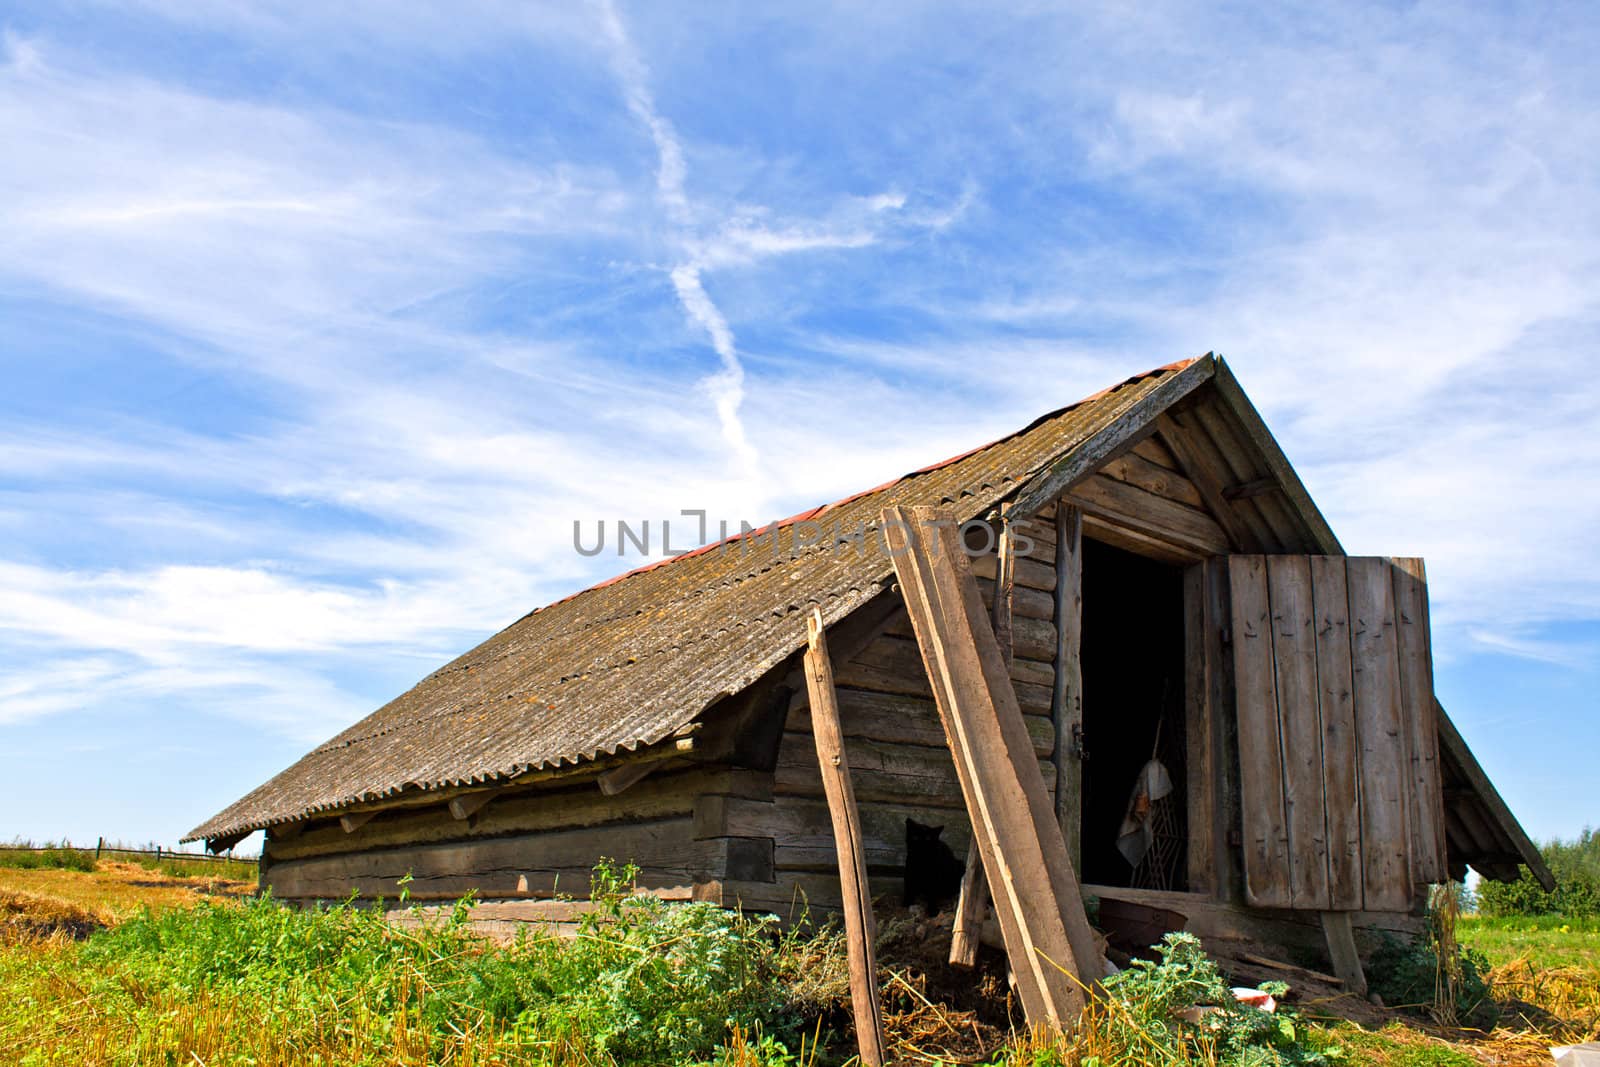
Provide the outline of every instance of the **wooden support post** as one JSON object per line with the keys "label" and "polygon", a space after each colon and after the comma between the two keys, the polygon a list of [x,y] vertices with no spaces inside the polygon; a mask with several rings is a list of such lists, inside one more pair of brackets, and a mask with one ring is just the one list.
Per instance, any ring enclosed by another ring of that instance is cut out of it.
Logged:
{"label": "wooden support post", "polygon": [[873,945],[875,933],[861,827],[848,766],[821,610],[815,608],[808,620],[808,646],[804,658],[813,733],[835,838],[849,955],[851,995],[861,1062],[865,1067],[881,1067],[884,1061],[883,1026],[878,994]]}
{"label": "wooden support post", "polygon": [[[982,867],[981,853],[975,837],[969,846],[954,919],[950,959],[950,965],[966,968],[975,966],[989,894]],[[993,624],[997,643],[1009,669],[1013,658],[1013,616],[1016,566],[1015,533],[1008,514],[1003,512],[997,548],[995,587],[992,603]]]}
{"label": "wooden support post", "polygon": [[1334,971],[1349,992],[1357,996],[1367,996],[1368,988],[1354,937],[1351,914],[1347,911],[1325,911],[1320,913],[1322,925]]}
{"label": "wooden support post", "polygon": [[1099,978],[1100,960],[1068,855],[1003,658],[962,545],[954,515],[947,509],[890,507],[882,513],[881,524],[950,746],[1024,1009],[1031,1024],[1063,1028],[1074,1023],[1084,1003],[1084,989]]}
{"label": "wooden support post", "polygon": [[1081,874],[1081,813],[1083,766],[1083,711],[1081,655],[1082,615],[1082,536],[1083,514],[1077,507],[1062,502],[1056,510],[1056,563],[1057,577],[1055,610],[1058,641],[1052,697],[1052,717],[1056,731],[1056,815],[1074,870]]}

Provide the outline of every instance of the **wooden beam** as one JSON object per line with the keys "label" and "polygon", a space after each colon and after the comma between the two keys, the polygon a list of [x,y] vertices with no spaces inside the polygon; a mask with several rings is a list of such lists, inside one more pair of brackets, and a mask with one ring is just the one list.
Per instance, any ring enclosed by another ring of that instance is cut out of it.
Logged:
{"label": "wooden beam", "polygon": [[1222,497],[1228,501],[1250,498],[1281,489],[1281,485],[1277,478],[1269,476],[1230,485],[1222,490]]}
{"label": "wooden beam", "polygon": [[1185,570],[1183,581],[1185,668],[1184,694],[1185,698],[1187,811],[1187,887],[1190,892],[1212,892],[1217,884],[1216,872],[1223,858],[1214,832],[1220,762],[1214,749],[1209,670],[1206,658],[1205,565],[1196,563]]}
{"label": "wooden beam", "polygon": [[1099,515],[1127,528],[1182,547],[1187,547],[1204,556],[1227,554],[1231,547],[1228,533],[1212,515],[1146,491],[1136,486],[1092,473],[1075,485],[1064,498],[1089,513]]}
{"label": "wooden beam", "polygon": [[243,831],[231,834],[205,839],[205,847],[208,852],[214,854],[226,851],[232,848],[254,831]]}
{"label": "wooden beam", "polygon": [[1210,708],[1211,744],[1216,760],[1212,783],[1214,802],[1212,823],[1214,900],[1236,904],[1242,899],[1242,854],[1234,839],[1242,840],[1242,818],[1239,792],[1240,762],[1235,705],[1233,658],[1227,642],[1231,631],[1231,602],[1227,558],[1217,557],[1200,564],[1203,581],[1203,653],[1206,669],[1206,700]]}
{"label": "wooden beam", "polygon": [[1447,881],[1446,846],[1431,651],[1430,611],[1424,560],[1400,557],[1392,559],[1404,729],[1412,791],[1410,813],[1413,842],[1414,879],[1421,884]]}
{"label": "wooden beam", "polygon": [[1366,996],[1368,988],[1354,936],[1351,913],[1347,911],[1323,911],[1320,916],[1330,958],[1335,972],[1347,991],[1357,996]]}
{"label": "wooden beam", "polygon": [[[694,735],[700,731],[702,723],[694,722],[684,727],[673,736],[633,752],[623,751],[593,759],[536,768],[516,775],[465,785],[423,789],[412,786],[382,799],[354,803],[342,810],[352,815],[435,807],[459,796],[480,792],[487,786],[505,789],[549,784],[559,787],[585,782],[608,769],[640,761],[678,758],[699,753]],[[334,804],[306,814],[299,822],[333,817]]]}
{"label": "wooden beam", "polygon": [[1100,957],[1083,906],[1078,885],[1001,654],[958,535],[953,513],[947,509],[890,507],[883,510],[881,522],[953,752],[957,773],[976,837],[1022,1003],[1031,1024],[1062,1028],[1072,1025],[1084,1004],[1084,990],[1099,979]]}
{"label": "wooden beam", "polygon": [[[621,793],[653,772],[660,764],[656,762],[639,762],[641,763],[626,764],[603,773],[597,779],[597,784],[602,794],[610,797]],[[451,806],[452,813],[456,812],[454,800]]]}
{"label": "wooden beam", "polygon": [[341,816],[339,821],[342,829],[347,835],[355,832],[373,818],[378,812],[369,810],[365,811],[347,813]]}
{"label": "wooden beam", "polygon": [[1305,525],[1322,552],[1332,555],[1345,554],[1330,526],[1313,501],[1279,445],[1223,360],[1215,360],[1213,385],[1218,396],[1237,419],[1250,443],[1254,445],[1277,482],[1292,510]]}
{"label": "wooden beam", "polygon": [[1528,836],[1483,770],[1472,752],[1442,706],[1435,701],[1436,723],[1441,754],[1447,757],[1466,780],[1494,823],[1515,850],[1520,861],[1527,866],[1546,891],[1554,891],[1555,879],[1538,848]]}
{"label": "wooden beam", "polygon": [[1075,871],[1081,872],[1082,727],[1083,721],[1081,650],[1082,626],[1082,549],[1083,515],[1080,509],[1064,503],[1056,511],[1056,623],[1058,638],[1051,706],[1056,732],[1056,817]]}
{"label": "wooden beam", "polygon": [[487,790],[477,793],[463,794],[451,799],[448,804],[448,809],[452,817],[457,820],[464,820],[468,819],[481,810],[502,791],[499,790]]}
{"label": "wooden beam", "polygon": [[867,1067],[881,1067],[884,1061],[884,1041],[873,950],[874,924],[860,822],[847,763],[821,609],[813,609],[807,624],[807,648],[804,659],[816,749],[834,831],[848,943],[851,997],[861,1063]]}
{"label": "wooden beam", "polygon": [[[955,913],[949,962],[954,966],[970,968],[975,965],[989,894],[983,871],[979,846],[975,838],[969,845]],[[1010,506],[1003,512],[997,547],[996,575],[991,607],[996,640],[1009,670],[1014,660],[1012,621],[1016,594],[1015,573],[1015,531],[1012,524],[1006,520]]]}
{"label": "wooden beam", "polygon": [[1284,800],[1282,753],[1273,665],[1273,628],[1269,602],[1266,556],[1236,555],[1227,558],[1230,586],[1240,769],[1240,786],[1246,903],[1259,907],[1289,907],[1291,853]]}
{"label": "wooden beam", "polygon": [[1262,549],[1240,520],[1223,485],[1224,478],[1220,468],[1199,448],[1193,446],[1191,433],[1178,422],[1174,413],[1168,412],[1157,418],[1157,435],[1173,455],[1200,495],[1208,510],[1225,532],[1234,551],[1253,551]]}
{"label": "wooden beam", "polygon": [[1025,483],[1014,497],[1016,518],[1026,518],[1054,504],[1063,494],[1104,463],[1131,448],[1148,432],[1156,416],[1212,378],[1219,361],[1210,353],[1166,378],[1132,404],[1108,425]]}

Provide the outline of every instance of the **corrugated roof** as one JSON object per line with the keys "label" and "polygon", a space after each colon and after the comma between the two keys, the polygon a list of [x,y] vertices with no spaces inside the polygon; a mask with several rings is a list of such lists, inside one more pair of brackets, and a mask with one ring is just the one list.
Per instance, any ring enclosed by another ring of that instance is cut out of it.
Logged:
{"label": "corrugated roof", "polygon": [[774,532],[654,563],[537,610],[480,644],[193,830],[184,840],[225,837],[408,791],[499,781],[536,769],[571,764],[660,742],[688,726],[712,703],[747,686],[805,644],[803,613],[818,604],[830,625],[874,597],[892,578],[892,562],[880,552],[840,545],[796,546],[796,520],[822,521],[829,532],[871,528],[885,505],[950,505],[963,520],[982,516],[1041,468],[1083,444],[1190,360],[1143,374],[1043,418],[1008,438],[778,524]]}

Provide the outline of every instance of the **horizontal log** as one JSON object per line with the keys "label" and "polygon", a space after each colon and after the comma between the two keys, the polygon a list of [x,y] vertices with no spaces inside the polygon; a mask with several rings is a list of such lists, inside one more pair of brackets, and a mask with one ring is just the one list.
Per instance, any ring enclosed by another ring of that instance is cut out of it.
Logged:
{"label": "horizontal log", "polygon": [[1204,510],[1205,504],[1198,487],[1185,475],[1144,458],[1134,451],[1105,464],[1098,473],[1192,508]]}
{"label": "horizontal log", "polygon": [[1152,559],[1180,566],[1188,566],[1208,558],[1206,553],[1191,547],[1176,545],[1168,541],[1133,530],[1095,515],[1085,514],[1082,521],[1083,536]]}
{"label": "horizontal log", "polygon": [[[846,754],[858,802],[920,803],[940,807],[961,807],[965,806],[949,748],[943,745],[927,746],[879,742],[861,738],[846,738]],[[811,734],[786,732],[780,749],[774,787],[777,795],[822,796],[822,785]],[[1049,787],[1054,785],[1054,765],[1048,760],[1038,760],[1040,772]]]}
{"label": "horizontal log", "polygon": [[[1015,585],[1049,593],[1054,591],[1056,583],[1056,573],[1053,563],[1034,558],[1035,553],[1015,560]],[[979,578],[995,579],[997,570],[997,558],[992,554],[971,558],[970,563],[973,574]]]}
{"label": "horizontal log", "polygon": [[[1020,585],[1014,585],[1012,598],[1013,616],[1041,620],[1048,622],[1054,619],[1054,596],[1050,593]],[[903,611],[893,622],[887,632],[902,634],[911,632],[908,616]],[[985,605],[992,608],[994,583],[988,580],[979,580],[980,590]]]}
{"label": "horizontal log", "polygon": [[1097,474],[1076,485],[1068,498],[1086,512],[1111,519],[1134,530],[1215,555],[1224,555],[1230,551],[1229,541],[1221,526],[1208,513],[1176,502],[1134,486]]}
{"label": "horizontal log", "polygon": [[1021,656],[1014,656],[1010,664],[1010,676],[1013,682],[1020,682],[1048,687],[1054,683],[1054,667],[1052,662],[1026,658]]}
{"label": "horizontal log", "polygon": [[338,899],[355,890],[363,897],[396,897],[400,878],[411,874],[410,894],[417,899],[453,898],[473,889],[484,896],[540,896],[562,891],[586,895],[591,868],[602,858],[639,864],[646,886],[686,885],[715,876],[725,864],[730,846],[726,840],[694,841],[692,817],[445,844],[393,848],[268,863],[263,879],[281,897]]}
{"label": "horizontal log", "polygon": [[[850,662],[835,665],[835,684],[852,688],[931,698],[932,694],[917,644],[912,639],[886,634],[877,639]],[[1026,713],[1048,714],[1051,706],[1051,685],[1021,680],[1014,670],[1013,683],[1019,704]],[[1039,631],[1033,631],[1030,646],[1037,643]],[[1050,626],[1053,641],[1054,627]]]}
{"label": "horizontal log", "polygon": [[[1041,662],[1050,662],[1055,653],[1057,641],[1056,629],[1048,614],[1043,617],[1014,615],[1012,621],[1012,651],[1014,657],[1022,657]],[[908,617],[901,616],[885,633],[889,636],[905,638],[914,640],[915,636]]]}
{"label": "horizontal log", "polygon": [[[945,746],[947,740],[935,706],[931,699],[839,687],[837,694],[844,736],[933,747]],[[1037,756],[1049,756],[1054,750],[1054,724],[1046,715],[1024,715]],[[809,732],[811,728],[809,709],[803,694],[796,694],[786,722],[786,729],[792,732]]]}
{"label": "horizontal log", "polygon": [[706,769],[656,775],[617,797],[605,797],[589,780],[566,790],[532,790],[502,794],[468,821],[454,819],[443,804],[425,809],[404,809],[381,813],[352,835],[345,834],[336,822],[313,828],[289,840],[268,842],[267,855],[274,861],[370,849],[475,840],[553,830],[575,829],[690,814],[696,796],[705,791],[724,792],[731,781],[727,776]]}
{"label": "horizontal log", "polygon": [[[772,840],[775,850],[775,867],[780,871],[796,869],[836,870],[837,857],[829,812],[825,800],[783,796],[773,802],[748,801],[735,798],[705,798],[695,814],[696,833],[712,837],[732,834]],[[922,805],[877,803],[860,806],[862,841],[869,868],[894,874],[905,865],[906,820],[943,827],[942,839],[958,857],[965,855],[970,838],[970,824],[963,809],[931,810]]]}
{"label": "horizontal log", "polygon": [[1156,435],[1146,438],[1135,445],[1131,452],[1152,463],[1172,471],[1182,472],[1182,465],[1171,451]]}

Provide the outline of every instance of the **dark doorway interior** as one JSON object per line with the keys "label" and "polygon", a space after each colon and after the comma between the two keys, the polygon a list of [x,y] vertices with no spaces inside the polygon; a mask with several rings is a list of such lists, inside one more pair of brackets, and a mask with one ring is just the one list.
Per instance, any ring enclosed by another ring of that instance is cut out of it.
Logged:
{"label": "dark doorway interior", "polygon": [[[1083,622],[1081,651],[1084,703],[1084,747],[1082,813],[1082,877],[1087,883],[1185,890],[1187,828],[1184,816],[1185,693],[1182,569],[1085,538],[1083,556]],[[1164,835],[1166,860],[1133,867],[1117,848],[1118,833],[1135,783],[1153,751],[1167,769],[1174,787],[1155,827],[1175,831]]]}

